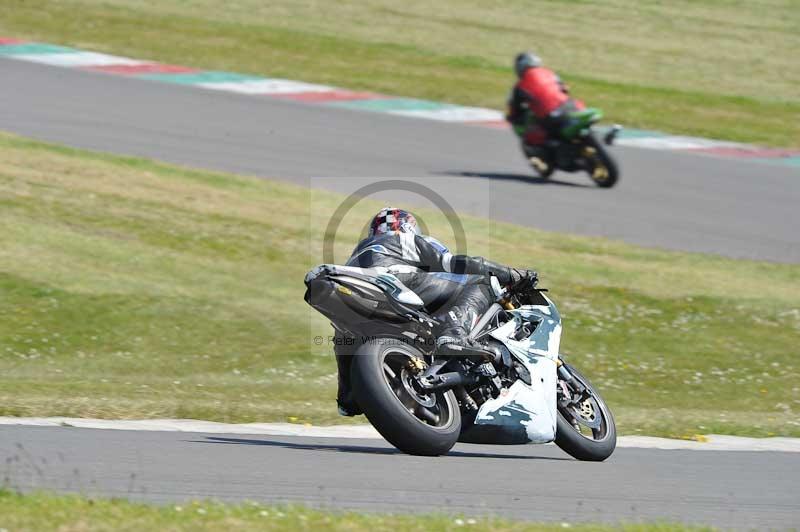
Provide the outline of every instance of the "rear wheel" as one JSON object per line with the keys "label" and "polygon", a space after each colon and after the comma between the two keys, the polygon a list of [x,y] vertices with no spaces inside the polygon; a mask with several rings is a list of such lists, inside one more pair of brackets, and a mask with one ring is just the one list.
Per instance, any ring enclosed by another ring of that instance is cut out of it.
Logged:
{"label": "rear wheel", "polygon": [[603,461],[612,454],[616,446],[616,431],[614,419],[609,408],[588,380],[573,367],[565,364],[577,383],[585,389],[585,393],[579,394],[574,386],[562,380],[558,380],[559,393],[557,428],[555,443],[563,450],[579,460],[590,461]]}
{"label": "rear wheel", "polygon": [[605,188],[609,188],[614,186],[618,180],[619,176],[617,165],[605,148],[591,133],[587,138],[583,154],[588,163],[587,171],[590,175],[593,181],[600,187]]}
{"label": "rear wheel", "polygon": [[403,342],[384,338],[364,344],[357,351],[352,360],[351,377],[357,402],[370,422],[387,441],[407,454],[434,456],[444,454],[457,442],[461,427],[461,418],[458,404],[453,392],[425,393],[421,391],[415,375],[424,365],[424,357],[421,352]]}

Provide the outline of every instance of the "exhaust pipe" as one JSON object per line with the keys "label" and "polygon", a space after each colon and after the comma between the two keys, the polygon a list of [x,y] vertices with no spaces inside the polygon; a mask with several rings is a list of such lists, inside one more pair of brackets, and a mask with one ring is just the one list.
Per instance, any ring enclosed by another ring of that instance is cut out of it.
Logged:
{"label": "exhaust pipe", "polygon": [[478,380],[474,376],[456,372],[449,372],[447,373],[439,374],[426,378],[420,379],[420,383],[425,392],[432,392],[446,390],[461,386],[473,384]]}

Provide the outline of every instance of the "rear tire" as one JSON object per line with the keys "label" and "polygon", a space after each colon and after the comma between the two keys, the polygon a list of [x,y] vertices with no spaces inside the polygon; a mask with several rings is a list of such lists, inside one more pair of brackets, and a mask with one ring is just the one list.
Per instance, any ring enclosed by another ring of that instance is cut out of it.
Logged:
{"label": "rear tire", "polygon": [[587,379],[572,366],[566,366],[572,375],[590,390],[592,397],[599,407],[599,413],[603,419],[603,432],[598,439],[591,439],[577,431],[570,421],[566,417],[558,407],[557,429],[555,443],[563,450],[578,460],[587,461],[604,461],[614,452],[617,438],[615,424],[612,413],[602,398]]}
{"label": "rear tire", "polygon": [[[595,150],[594,158],[589,159],[591,166],[588,172],[593,181],[601,188],[611,188],[616,184],[619,178],[619,172],[616,163],[602,144],[598,141],[591,133],[587,138],[587,145]],[[604,168],[603,175],[596,177],[595,170],[599,167]]]}
{"label": "rear tire", "polygon": [[370,422],[386,440],[404,453],[415,455],[436,456],[447,453],[457,441],[461,430],[461,419],[459,406],[453,391],[427,395],[417,394],[416,398],[405,366],[404,358],[410,360],[414,357],[425,360],[420,351],[402,341],[382,338],[362,345],[355,353],[351,367],[351,381],[357,402]]}

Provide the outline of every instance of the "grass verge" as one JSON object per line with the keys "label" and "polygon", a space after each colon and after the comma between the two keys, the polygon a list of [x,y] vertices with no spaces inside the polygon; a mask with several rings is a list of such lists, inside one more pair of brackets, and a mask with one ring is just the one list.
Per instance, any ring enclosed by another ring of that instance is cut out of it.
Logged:
{"label": "grass verge", "polygon": [[212,0],[63,0],[58,2],[5,0],[0,21],[0,34],[40,40],[200,67],[274,76],[501,109],[512,80],[509,64],[516,51],[535,47],[571,84],[576,95],[605,110],[609,118],[629,126],[778,146],[800,146],[800,101],[797,96],[800,73],[793,51],[800,48],[800,12],[791,0],[764,0],[753,2],[707,0],[674,2],[615,0],[604,3],[514,0],[490,5],[476,0],[408,1],[400,8],[390,0],[367,0],[341,3],[241,0],[220,5]]}
{"label": "grass verge", "polygon": [[[312,338],[329,334],[329,324],[303,303],[303,275],[321,261],[322,221],[332,215],[341,196],[270,181],[186,169],[138,159],[88,153],[0,134],[0,358],[0,415],[123,418],[182,417],[232,422],[283,421],[326,423],[337,421],[334,400],[336,377],[329,344],[316,345]],[[797,342],[800,331],[800,269],[796,266],[733,260],[711,256],[651,250],[596,238],[575,237],[464,217],[469,252],[521,266],[536,266],[564,316],[563,352],[599,386],[615,411],[622,432],[686,437],[698,433],[800,436]],[[380,204],[364,200],[342,221],[337,238],[337,257],[345,257]],[[421,211],[433,234],[446,235],[446,221],[432,212]]]}
{"label": "grass verge", "polygon": [[628,532],[653,531],[664,532],[711,529],[668,524],[607,525],[587,524],[540,524],[517,522],[494,518],[473,518],[438,515],[394,515],[320,511],[298,506],[266,506],[255,503],[232,505],[206,501],[164,506],[147,505],[118,500],[95,499],[77,496],[59,496],[42,493],[23,495],[0,489],[0,527],[9,530],[57,530],[61,531],[128,530],[210,531],[227,530],[291,531],[304,530],[328,530],[354,532],[392,532],[397,530],[434,532],[471,529],[516,532],[540,532],[562,530],[568,526],[571,530],[599,532],[617,530]]}

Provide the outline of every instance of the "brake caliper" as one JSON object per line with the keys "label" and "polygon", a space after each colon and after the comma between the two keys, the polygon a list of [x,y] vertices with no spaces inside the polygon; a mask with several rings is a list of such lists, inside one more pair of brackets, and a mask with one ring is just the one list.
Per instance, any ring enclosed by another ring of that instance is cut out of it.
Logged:
{"label": "brake caliper", "polygon": [[413,356],[408,359],[407,367],[410,371],[416,375],[425,370],[428,366],[424,359],[416,356]]}

